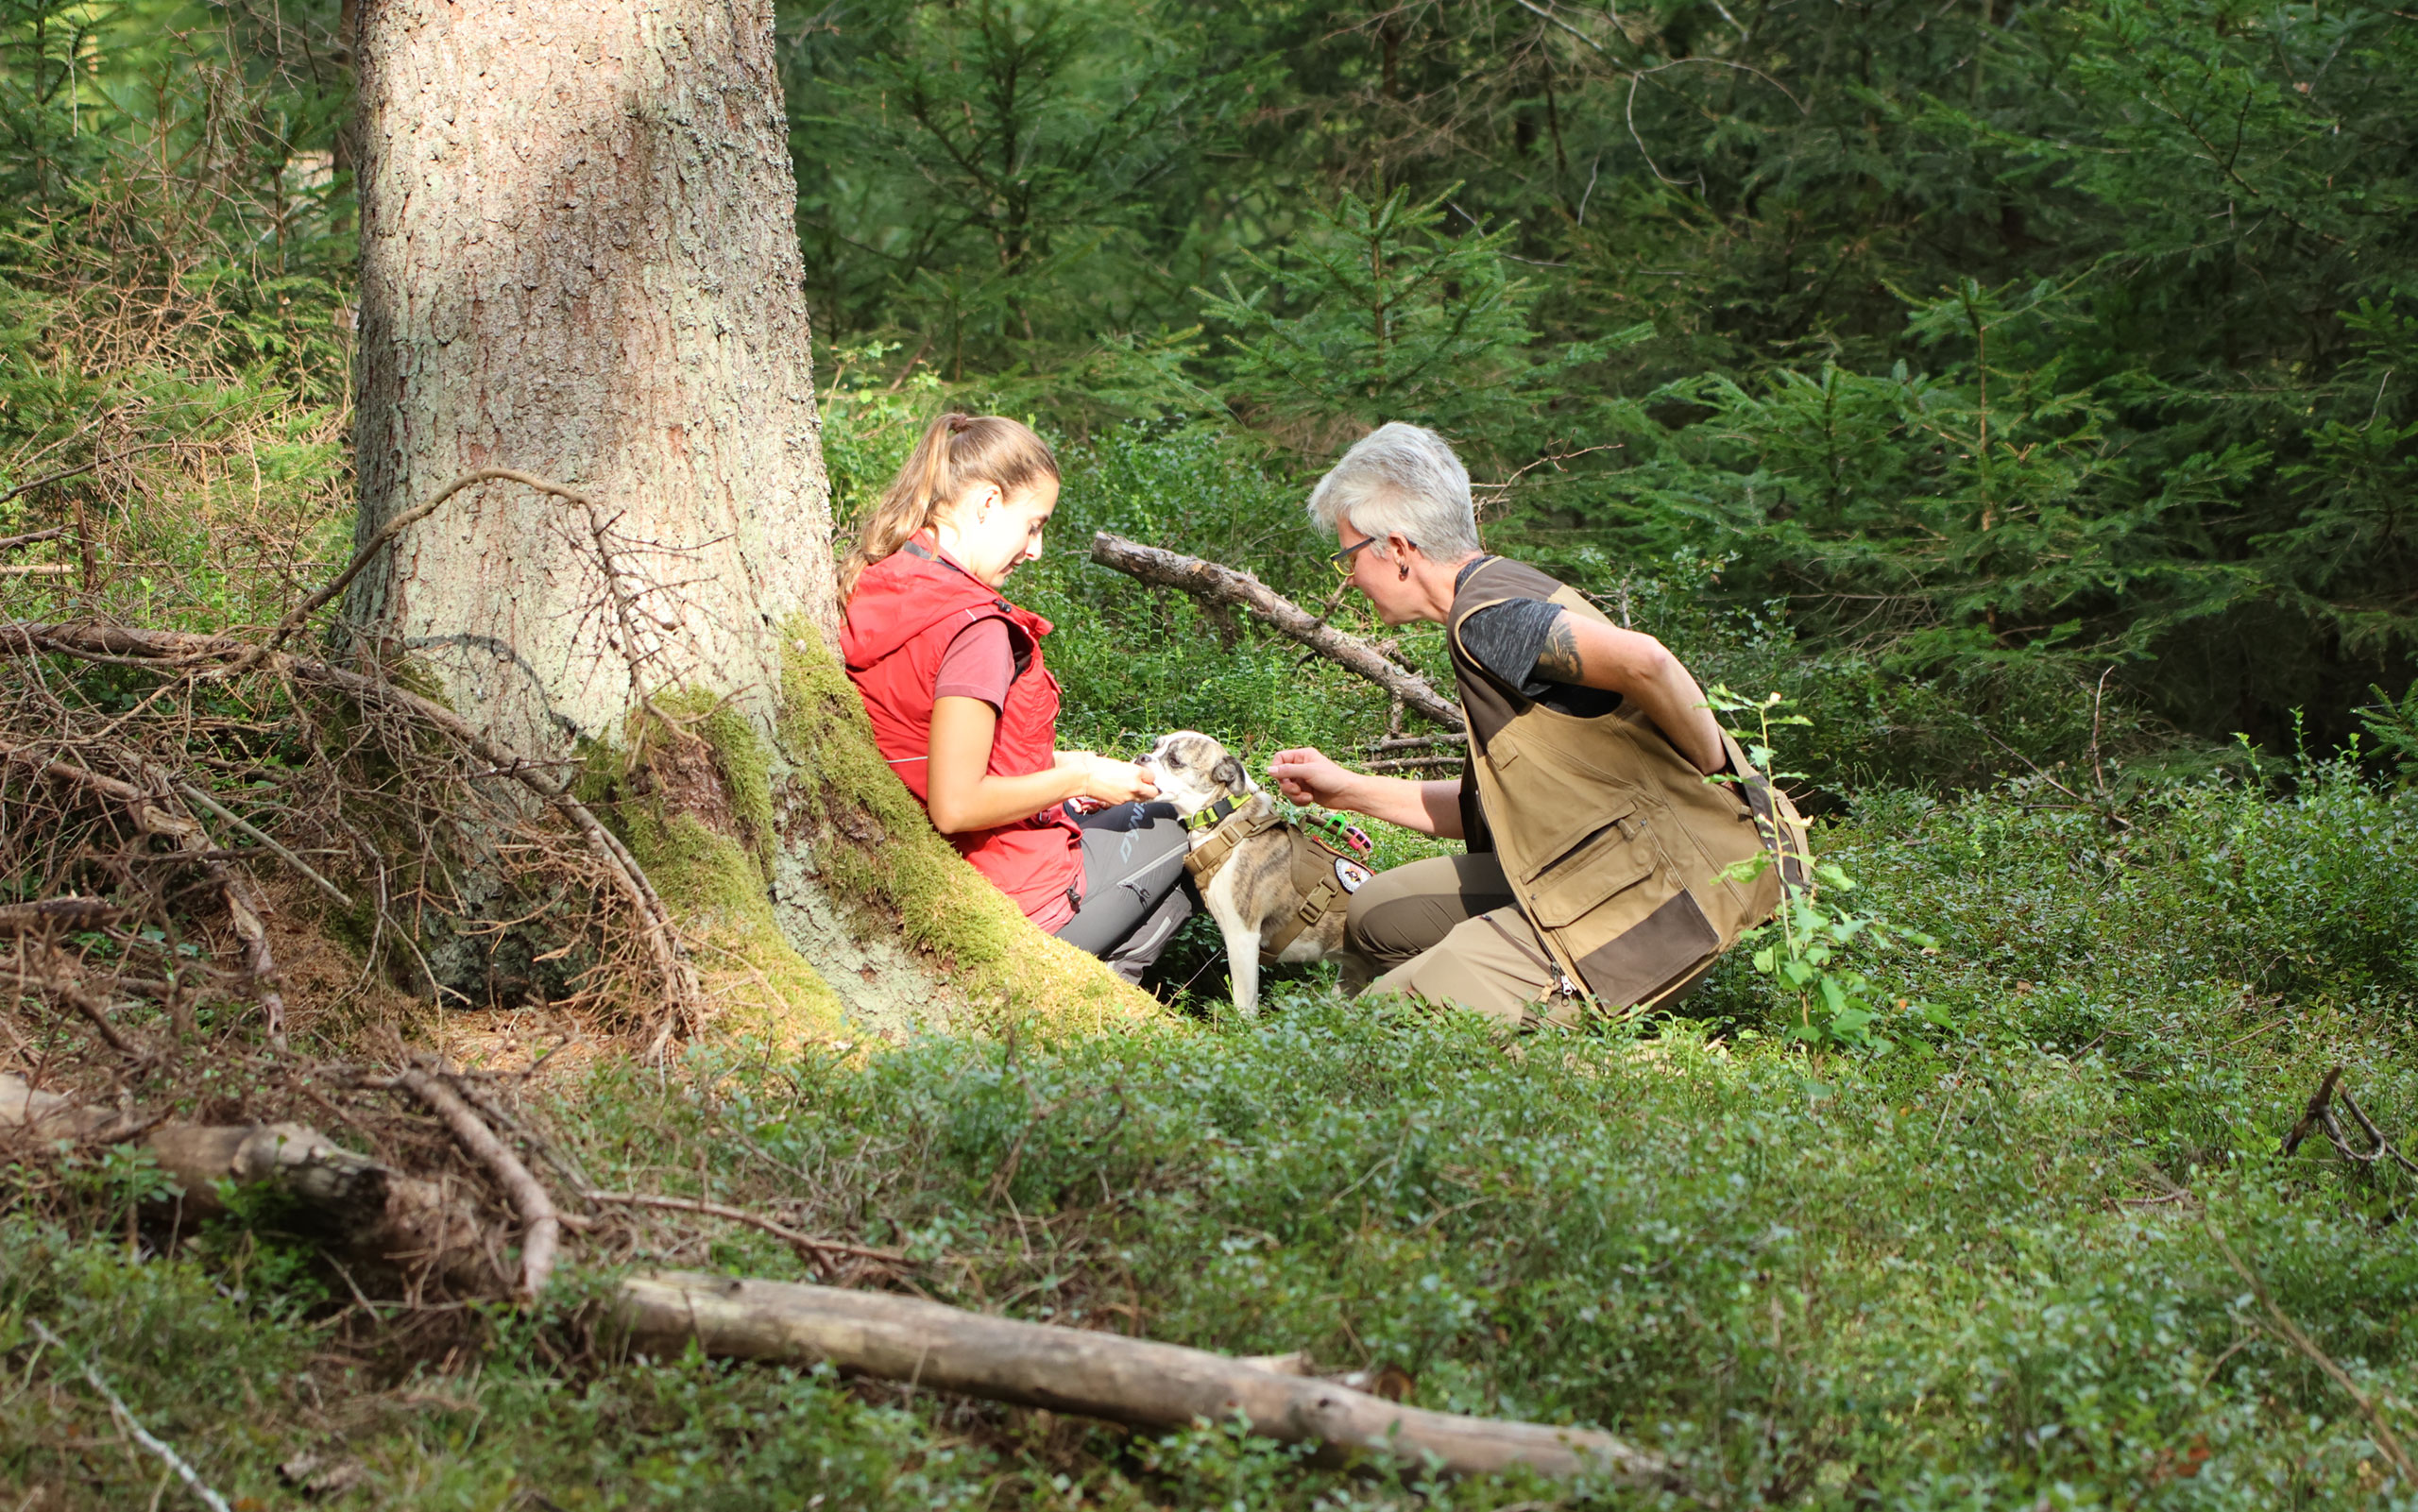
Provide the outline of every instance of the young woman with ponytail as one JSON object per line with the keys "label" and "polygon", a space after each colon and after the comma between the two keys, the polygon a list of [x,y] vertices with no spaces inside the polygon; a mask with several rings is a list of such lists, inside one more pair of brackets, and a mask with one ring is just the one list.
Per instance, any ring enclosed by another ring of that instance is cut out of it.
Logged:
{"label": "young woman with ponytail", "polygon": [[1053,628],[1044,618],[1011,604],[997,592],[1015,567],[1038,557],[1061,483],[1049,448],[1028,427],[1006,417],[948,414],[934,421],[871,514],[841,569],[843,662],[865,703],[878,746],[945,836],[1040,927],[1106,960],[1129,980],[1137,980],[1192,909],[1183,867],[1187,837],[1171,805],[1149,803],[1157,790],[1147,771],[1130,762],[1055,748],[1060,687],[1046,668],[1041,643]]}

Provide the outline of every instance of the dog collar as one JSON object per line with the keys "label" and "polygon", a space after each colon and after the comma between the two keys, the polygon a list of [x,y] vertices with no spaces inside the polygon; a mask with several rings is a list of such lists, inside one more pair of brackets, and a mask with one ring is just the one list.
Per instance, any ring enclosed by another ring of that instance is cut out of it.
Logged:
{"label": "dog collar", "polygon": [[1240,801],[1232,796],[1221,798],[1212,805],[1199,810],[1184,822],[1188,829],[1213,828],[1235,811],[1242,802],[1248,802],[1248,795]]}

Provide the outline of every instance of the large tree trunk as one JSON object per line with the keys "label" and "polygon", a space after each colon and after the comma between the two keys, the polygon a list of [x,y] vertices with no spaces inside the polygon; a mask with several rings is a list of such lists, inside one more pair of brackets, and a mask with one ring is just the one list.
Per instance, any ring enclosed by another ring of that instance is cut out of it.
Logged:
{"label": "large tree trunk", "polygon": [[620,796],[624,833],[694,937],[709,987],[772,1000],[773,1031],[833,1029],[843,1004],[859,1029],[951,1021],[964,1009],[1130,1015],[1149,1004],[1089,960],[1034,931],[942,841],[869,745],[860,707],[825,649],[835,623],[828,491],[821,455],[786,126],[774,62],[771,0],[363,0],[357,25],[357,157],[363,231],[358,441],[362,541],[463,474],[484,467],[519,468],[595,502],[499,480],[479,484],[400,533],[355,584],[348,612],[373,650],[414,661],[468,723],[530,757],[562,759],[592,742],[654,756]]}
{"label": "large tree trunk", "polygon": [[359,23],[360,195],[364,224],[358,449],[361,539],[459,474],[480,467],[518,467],[570,485],[606,504],[641,645],[635,673],[587,518],[561,499],[489,483],[404,535],[355,587],[354,615],[438,673],[455,708],[511,747],[555,756],[576,738],[622,739],[636,676],[664,687],[701,682],[767,708],[779,676],[779,623],[800,613],[828,633],[833,623],[828,496],[820,450],[789,150],[773,55],[770,4],[705,0],[585,4],[570,0],[366,0]]}

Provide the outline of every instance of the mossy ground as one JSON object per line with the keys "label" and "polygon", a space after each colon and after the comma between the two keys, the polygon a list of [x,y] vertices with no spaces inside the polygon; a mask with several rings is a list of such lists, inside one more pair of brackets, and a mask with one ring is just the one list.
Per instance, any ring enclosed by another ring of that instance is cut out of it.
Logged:
{"label": "mossy ground", "polygon": [[[789,1046],[868,1028],[1097,1029],[1115,1021],[1168,1021],[1155,1000],[1117,979],[1096,960],[1043,934],[944,841],[875,749],[859,697],[810,625],[799,620],[785,629],[785,675],[768,742],[740,704],[688,691],[658,702],[670,726],[643,712],[632,720],[632,756],[601,745],[588,752],[584,787],[602,801],[632,851],[689,932],[716,1011],[717,1032]],[[826,954],[829,942],[793,939],[774,898],[777,888],[818,887],[841,926],[860,934],[894,931],[909,952],[860,967],[865,977],[838,992],[809,956]],[[788,852],[803,856],[804,866],[782,865]]]}

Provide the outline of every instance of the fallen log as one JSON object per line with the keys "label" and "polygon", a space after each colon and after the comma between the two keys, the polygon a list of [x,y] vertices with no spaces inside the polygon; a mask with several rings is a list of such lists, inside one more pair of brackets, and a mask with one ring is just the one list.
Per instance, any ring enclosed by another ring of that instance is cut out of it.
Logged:
{"label": "fallen log", "polygon": [[202,1219],[225,1212],[217,1182],[274,1184],[326,1228],[345,1249],[366,1257],[406,1266],[426,1263],[453,1283],[484,1291],[494,1282],[476,1215],[438,1182],[405,1175],[373,1159],[344,1150],[307,1126],[291,1123],[220,1125],[132,1122],[113,1110],[87,1106],[33,1087],[16,1076],[0,1072],[0,1135],[18,1132],[45,1142],[137,1143],[180,1188],[179,1217]]}
{"label": "fallen log", "polygon": [[797,1363],[827,1362],[843,1370],[991,1400],[1160,1430],[1242,1417],[1256,1434],[1462,1476],[1523,1467],[1558,1480],[1592,1472],[1632,1486],[1670,1487],[1677,1483],[1669,1462],[1596,1430],[1465,1417],[1403,1406],[1366,1392],[1200,1350],[1076,1329],[1015,1321],[901,1296],[686,1273],[628,1278],[621,1286],[616,1316],[630,1345],[650,1353],[674,1355],[693,1341],[709,1356]]}
{"label": "fallen log", "polygon": [[1426,718],[1454,731],[1463,728],[1462,710],[1417,671],[1394,664],[1371,642],[1335,628],[1266,586],[1252,574],[1102,532],[1095,535],[1090,559],[1151,585],[1181,590],[1214,607],[1238,607],[1268,626],[1380,687]]}
{"label": "fallen log", "polygon": [[127,910],[104,899],[79,896],[63,896],[0,906],[0,937],[44,937],[57,933],[95,928],[122,918]]}

